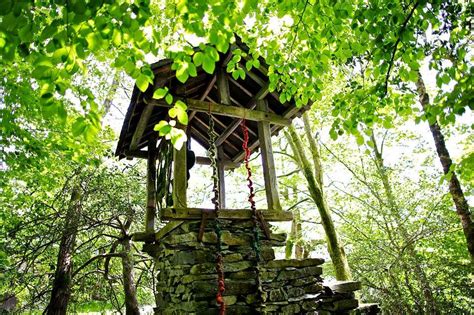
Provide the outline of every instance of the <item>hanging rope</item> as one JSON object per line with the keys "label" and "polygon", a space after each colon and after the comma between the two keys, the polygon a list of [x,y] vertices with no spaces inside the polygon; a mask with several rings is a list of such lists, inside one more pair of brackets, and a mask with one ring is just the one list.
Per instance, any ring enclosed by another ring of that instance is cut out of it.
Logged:
{"label": "hanging rope", "polygon": [[260,231],[259,227],[264,223],[259,221],[260,216],[256,208],[256,205],[254,199],[255,196],[252,178],[252,174],[251,169],[249,165],[249,160],[251,152],[248,146],[249,138],[249,134],[245,119],[243,119],[241,123],[241,127],[244,137],[242,147],[245,153],[244,157],[244,161],[245,167],[247,171],[247,179],[249,191],[249,196],[248,201],[249,201],[252,213],[253,231],[253,239],[252,246],[255,252],[257,262],[257,266],[255,267],[256,275],[257,289],[259,293],[260,300],[260,304],[264,309],[264,294],[262,286],[258,264],[261,260],[260,243]]}
{"label": "hanging rope", "polygon": [[220,307],[219,314],[221,315],[225,315],[226,306],[223,298],[223,294],[225,291],[224,266],[222,252],[222,245],[221,236],[222,232],[221,227],[221,223],[219,217],[219,207],[220,209],[219,200],[218,178],[217,159],[217,148],[215,143],[217,136],[216,132],[214,130],[214,120],[212,115],[209,110],[209,151],[209,157],[211,161],[213,186],[212,190],[213,196],[211,200],[214,206],[215,216],[215,232],[217,236],[217,242],[216,267],[218,278],[218,288],[216,297],[216,301]]}

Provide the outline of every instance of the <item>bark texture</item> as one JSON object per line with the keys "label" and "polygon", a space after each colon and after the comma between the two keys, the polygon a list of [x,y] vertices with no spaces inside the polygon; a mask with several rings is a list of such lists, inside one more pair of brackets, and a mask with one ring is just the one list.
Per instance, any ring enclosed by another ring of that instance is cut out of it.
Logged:
{"label": "bark texture", "polygon": [[50,301],[45,311],[46,314],[51,315],[58,315],[66,314],[68,303],[71,293],[71,285],[73,265],[72,257],[75,245],[78,228],[78,223],[81,211],[81,205],[80,201],[81,197],[81,190],[80,186],[76,184],[73,188],[69,205],[66,216],[66,220],[61,239],[53,285]]}
{"label": "bark texture", "polygon": [[[449,191],[452,197],[457,213],[460,218],[468,249],[472,262],[474,262],[474,226],[471,215],[469,205],[466,199],[459,181],[455,172],[452,172],[449,181]],[[449,175],[452,164],[452,161],[439,125],[436,120],[435,122],[428,124],[433,137],[437,153],[439,158],[445,175]],[[427,113],[430,105],[429,95],[427,93],[423,79],[420,73],[418,73],[417,88],[420,102],[425,113]]]}
{"label": "bark texture", "polygon": [[140,313],[137,299],[136,294],[136,287],[134,277],[134,263],[133,256],[131,250],[131,241],[130,237],[126,237],[122,242],[123,251],[122,256],[122,262],[123,282],[125,298],[126,315],[139,315]]}
{"label": "bark texture", "polygon": [[[322,177],[322,170],[320,167],[321,163],[318,159],[313,170],[310,162],[307,158],[304,150],[302,142],[294,127],[290,126],[285,134],[301,170],[306,178],[309,192],[318,209],[327,240],[328,251],[330,255],[335,271],[337,280],[351,280],[351,274],[343,246],[340,242],[331,216],[331,212],[324,195],[321,183],[317,180]],[[313,153],[313,159],[317,156]],[[305,122],[308,122],[307,117]]]}

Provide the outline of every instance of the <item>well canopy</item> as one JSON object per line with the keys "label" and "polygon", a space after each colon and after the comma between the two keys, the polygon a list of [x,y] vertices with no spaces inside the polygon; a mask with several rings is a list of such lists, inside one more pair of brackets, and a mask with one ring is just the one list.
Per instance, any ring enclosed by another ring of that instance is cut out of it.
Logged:
{"label": "well canopy", "polygon": [[[168,111],[169,107],[156,101],[151,101],[154,90],[161,87],[167,87],[174,97],[189,103],[196,101],[203,107],[207,104],[224,104],[221,80],[224,80],[227,91],[226,105],[254,110],[258,100],[265,100],[268,107],[268,112],[289,122],[295,117],[300,115],[309,105],[302,108],[297,108],[293,101],[283,103],[279,102],[279,93],[268,91],[269,81],[267,74],[268,68],[264,60],[260,58],[260,67],[247,70],[245,64],[247,60],[244,56],[240,61],[240,67],[246,72],[245,79],[240,78],[236,80],[225,70],[228,62],[232,59],[233,51],[238,48],[245,52],[249,49],[238,40],[226,54],[220,54],[220,58],[213,75],[207,73],[199,66],[196,77],[190,77],[184,84],[177,80],[175,70],[171,69],[173,61],[169,59],[162,60],[150,66],[155,76],[153,84],[143,93],[135,86],[122,128],[116,152],[120,158],[129,157],[146,157],[146,149],[151,138],[157,132],[152,129],[160,120],[169,120]],[[240,126],[241,118],[224,114],[213,114],[217,136],[216,144],[221,147],[224,159],[235,162],[242,162],[244,155],[242,148],[243,135]],[[188,110],[189,120],[186,134],[208,150],[208,134],[209,114],[204,110]],[[249,131],[249,148],[253,151],[259,148],[258,129],[256,121],[246,120]],[[271,124],[271,131],[272,135],[276,133],[282,128],[284,124]]]}

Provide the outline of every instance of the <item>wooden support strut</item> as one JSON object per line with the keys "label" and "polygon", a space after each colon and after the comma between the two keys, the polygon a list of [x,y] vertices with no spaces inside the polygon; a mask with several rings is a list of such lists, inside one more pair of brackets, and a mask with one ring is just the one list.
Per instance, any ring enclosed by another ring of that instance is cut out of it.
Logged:
{"label": "wooden support strut", "polygon": [[156,168],[157,134],[150,137],[148,147],[147,170],[147,204],[145,220],[145,231],[148,233],[154,232],[154,227],[156,212]]}
{"label": "wooden support strut", "polygon": [[[271,131],[270,126],[268,122],[258,122],[258,134],[260,146],[265,187],[267,202],[269,208],[277,210],[281,210],[282,209],[279,198],[278,190],[278,186],[273,154],[271,139]],[[264,100],[259,100],[257,103],[257,109],[264,111],[268,111],[268,103]]]}
{"label": "wooden support strut", "polygon": [[[187,165],[186,161],[187,157],[187,153],[186,146],[185,145],[179,150],[173,148],[173,186],[172,191],[173,203],[174,207],[178,207],[187,208]],[[187,128],[181,125],[176,126],[184,130]]]}

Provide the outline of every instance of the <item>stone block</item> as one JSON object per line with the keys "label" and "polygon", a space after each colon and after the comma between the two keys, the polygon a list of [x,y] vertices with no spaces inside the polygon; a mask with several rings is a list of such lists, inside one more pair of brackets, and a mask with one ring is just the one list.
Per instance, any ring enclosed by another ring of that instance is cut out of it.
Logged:
{"label": "stone block", "polygon": [[268,299],[270,302],[274,302],[287,301],[288,297],[288,295],[283,288],[279,288],[281,289],[275,289],[268,291]]}
{"label": "stone block", "polygon": [[281,314],[299,314],[301,309],[299,305],[295,303],[293,303],[286,306],[283,306],[281,309]]}
{"label": "stone block", "polygon": [[346,293],[356,291],[361,289],[361,282],[357,281],[340,281],[328,284],[328,287],[333,291],[339,293]]}
{"label": "stone block", "polygon": [[265,266],[265,268],[271,269],[276,268],[274,269],[279,269],[291,267],[298,268],[313,266],[318,266],[323,264],[324,260],[323,259],[315,258],[310,258],[306,259],[298,260],[299,259],[277,260],[269,261]]}
{"label": "stone block", "polygon": [[322,268],[318,266],[310,266],[312,267],[307,267],[299,269],[289,270],[282,270],[278,275],[276,279],[277,281],[284,280],[290,280],[308,277],[311,276],[318,275],[322,274]]}

